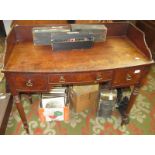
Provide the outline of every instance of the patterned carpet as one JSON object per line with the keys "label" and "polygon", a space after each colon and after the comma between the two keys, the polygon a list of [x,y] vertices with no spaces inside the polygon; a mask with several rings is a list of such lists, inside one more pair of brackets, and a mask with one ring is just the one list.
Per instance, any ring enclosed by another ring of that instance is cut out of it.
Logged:
{"label": "patterned carpet", "polygon": [[[22,101],[27,117],[29,124],[30,134],[35,135],[49,134],[56,135],[54,134],[61,135],[98,135],[102,134],[109,135],[114,134],[119,135],[126,134],[124,135],[139,134],[155,134],[155,66],[153,66],[148,76],[144,86],[141,88],[140,93],[136,101],[136,104],[134,105],[130,114],[130,124],[124,126],[120,126],[121,120],[120,116],[116,109],[111,118],[106,119],[102,118],[95,118],[92,113],[87,110],[83,112],[79,113],[74,113],[76,112],[71,111],[71,117],[69,121],[64,122],[64,121],[60,122],[56,121],[50,122],[46,122],[44,123],[40,122],[38,115],[38,107],[40,100],[40,95],[37,94],[32,96],[33,104],[30,104],[29,100],[27,95],[22,95]],[[10,116],[6,131],[6,135],[16,135],[27,134],[23,128],[22,123],[15,105],[14,105]],[[4,79],[0,84],[0,93],[5,91],[4,83],[5,85],[5,80]]]}
{"label": "patterned carpet", "polygon": [[3,53],[4,47],[5,38],[1,37],[0,38],[0,53]]}

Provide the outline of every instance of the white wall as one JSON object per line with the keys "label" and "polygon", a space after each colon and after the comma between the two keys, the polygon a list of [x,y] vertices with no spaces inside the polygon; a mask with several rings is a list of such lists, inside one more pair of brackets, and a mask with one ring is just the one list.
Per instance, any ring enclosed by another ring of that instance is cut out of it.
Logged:
{"label": "white wall", "polygon": [[13,20],[3,20],[4,25],[6,33],[6,35],[8,35],[11,29],[11,26],[10,28],[12,21]]}

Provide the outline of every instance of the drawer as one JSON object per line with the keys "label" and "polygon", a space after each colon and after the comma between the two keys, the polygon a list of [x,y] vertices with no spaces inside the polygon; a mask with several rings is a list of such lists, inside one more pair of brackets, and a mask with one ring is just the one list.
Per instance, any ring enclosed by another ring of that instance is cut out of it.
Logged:
{"label": "drawer", "polygon": [[113,80],[112,85],[115,86],[121,86],[132,85],[138,83],[144,70],[142,69],[144,68],[127,68],[125,69],[119,69],[115,71],[114,79]]}
{"label": "drawer", "polygon": [[81,73],[83,72],[77,73],[67,73],[57,74],[53,74],[49,75],[49,83],[52,84],[61,84],[65,83],[63,84],[71,83],[69,84],[80,83],[95,83],[111,80],[112,78],[112,71],[104,71],[102,72],[89,72]]}
{"label": "drawer", "polygon": [[46,75],[36,74],[15,74],[13,77],[12,81],[13,81],[16,88],[17,89],[21,91],[43,91],[47,89],[47,77]]}

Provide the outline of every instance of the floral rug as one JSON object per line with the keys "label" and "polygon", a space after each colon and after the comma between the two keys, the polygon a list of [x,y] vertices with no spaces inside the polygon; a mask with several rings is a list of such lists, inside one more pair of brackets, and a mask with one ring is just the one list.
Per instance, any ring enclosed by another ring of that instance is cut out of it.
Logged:
{"label": "floral rug", "polygon": [[5,38],[4,37],[0,37],[0,53],[3,53],[4,49]]}
{"label": "floral rug", "polygon": [[[45,134],[58,135],[101,135],[106,134],[104,135],[114,134],[119,135],[126,134],[124,135],[135,134],[148,134],[155,134],[155,66],[153,66],[147,78],[143,87],[142,87],[134,105],[130,113],[130,122],[128,125],[120,126],[121,120],[119,113],[116,109],[111,117],[107,119],[102,118],[98,118],[94,117],[92,113],[87,110],[83,112],[79,113],[74,113],[76,112],[71,111],[71,117],[69,121],[64,121],[58,122],[60,121],[46,122],[41,122],[38,116],[38,108],[40,101],[40,95],[38,94],[32,96],[33,104],[30,104],[27,94],[22,95],[22,101],[27,117],[29,125],[30,134],[35,135],[47,135]],[[13,135],[17,135],[26,134],[25,129],[24,131],[23,126],[17,110],[16,109],[15,105],[14,105],[10,116],[6,131],[6,134]]]}

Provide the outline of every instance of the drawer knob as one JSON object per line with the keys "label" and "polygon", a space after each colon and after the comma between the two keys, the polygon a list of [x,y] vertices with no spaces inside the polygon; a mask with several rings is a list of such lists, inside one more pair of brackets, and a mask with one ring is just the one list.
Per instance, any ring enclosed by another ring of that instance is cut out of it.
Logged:
{"label": "drawer knob", "polygon": [[128,81],[132,80],[132,76],[129,74],[127,74],[126,80]]}
{"label": "drawer knob", "polygon": [[96,78],[96,81],[99,81],[103,79],[101,74],[98,74]]}
{"label": "drawer knob", "polygon": [[27,88],[28,87],[32,87],[33,85],[32,81],[30,80],[29,79],[26,83]]}
{"label": "drawer knob", "polygon": [[59,82],[62,83],[66,82],[65,81],[65,80],[64,76],[60,76]]}

